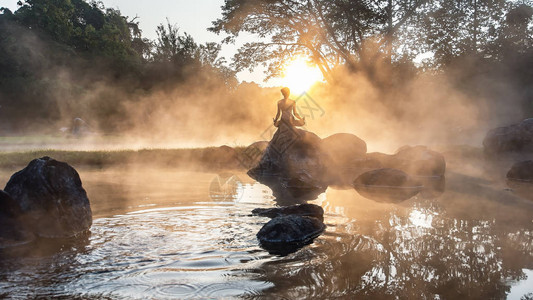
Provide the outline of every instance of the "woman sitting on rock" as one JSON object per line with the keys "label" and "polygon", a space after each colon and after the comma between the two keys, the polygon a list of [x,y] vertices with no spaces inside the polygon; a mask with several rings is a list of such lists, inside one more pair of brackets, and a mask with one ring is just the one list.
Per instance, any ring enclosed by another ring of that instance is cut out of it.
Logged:
{"label": "woman sitting on rock", "polygon": [[[278,101],[277,106],[277,112],[276,116],[273,120],[274,126],[279,127],[281,123],[287,126],[305,126],[305,117],[302,118],[297,112],[295,102],[294,100],[289,99],[290,89],[285,87],[280,90],[284,98]],[[281,112],[281,120],[279,118]]]}

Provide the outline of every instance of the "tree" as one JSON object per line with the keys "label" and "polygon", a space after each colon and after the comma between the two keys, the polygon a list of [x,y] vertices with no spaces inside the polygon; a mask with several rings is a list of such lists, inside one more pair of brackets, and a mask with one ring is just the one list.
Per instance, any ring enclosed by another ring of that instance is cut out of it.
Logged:
{"label": "tree", "polygon": [[292,57],[299,55],[306,55],[317,65],[326,79],[331,80],[333,70],[340,65],[346,66],[350,69],[367,71],[377,59],[386,58],[389,62],[399,58],[395,44],[396,35],[416,14],[426,4],[425,0],[397,0],[371,1],[359,0],[355,1],[339,0],[276,0],[272,1],[226,0],[221,18],[213,22],[213,26],[210,30],[217,33],[223,32],[231,34],[225,42],[230,42],[241,32],[248,32],[258,35],[263,41],[247,43],[239,51],[235,58],[235,66],[238,71],[247,67],[252,68],[261,63],[269,66],[268,71],[269,77],[279,75],[281,65]]}
{"label": "tree", "polygon": [[194,40],[192,36],[186,33],[180,34],[178,26],[170,24],[168,20],[166,25],[160,24],[157,28],[157,39],[154,44],[154,50],[152,56],[152,60],[157,63],[162,63],[160,68],[167,68],[167,73],[170,76],[179,76],[184,77],[189,75],[182,72],[193,69],[196,73],[203,69],[209,69],[208,71],[221,77],[227,86],[232,87],[236,86],[235,72],[224,65],[226,61],[224,57],[220,57],[221,44],[213,43],[197,44]]}

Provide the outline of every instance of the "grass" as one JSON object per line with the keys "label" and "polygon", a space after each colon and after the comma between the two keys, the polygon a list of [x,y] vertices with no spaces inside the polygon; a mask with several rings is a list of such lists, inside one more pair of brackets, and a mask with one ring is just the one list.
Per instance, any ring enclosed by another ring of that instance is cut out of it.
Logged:
{"label": "grass", "polygon": [[239,148],[233,148],[236,150],[233,155],[225,149],[214,147],[208,148],[176,149],[149,149],[135,150],[89,151],[43,150],[0,152],[0,168],[8,168],[16,166],[26,166],[31,160],[45,156],[77,166],[94,166],[101,167],[132,164],[140,164],[185,167],[226,168],[240,168],[234,157],[243,149]]}

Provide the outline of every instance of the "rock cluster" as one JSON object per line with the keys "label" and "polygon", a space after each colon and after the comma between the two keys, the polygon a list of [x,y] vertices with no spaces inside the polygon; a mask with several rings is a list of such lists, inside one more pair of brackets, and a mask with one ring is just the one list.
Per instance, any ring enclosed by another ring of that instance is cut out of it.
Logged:
{"label": "rock cluster", "polygon": [[[446,163],[443,155],[424,146],[405,146],[398,149],[396,153],[391,155],[380,153],[367,153],[367,147],[364,141],[355,135],[346,133],[340,133],[321,139],[313,133],[290,127],[278,129],[273,138],[263,153],[260,162],[248,172],[251,177],[271,187],[276,197],[285,190],[289,191],[292,197],[306,200],[315,199],[317,195],[324,192],[329,185],[344,187],[352,186],[364,196],[371,199],[396,202],[410,198],[421,190],[421,184],[416,182],[413,177],[426,177],[443,178],[446,168]],[[382,193],[391,192],[391,187],[401,188],[402,193],[395,192],[394,197],[381,197]],[[388,181],[389,185],[365,183],[368,178],[381,178],[384,183]],[[400,184],[393,181],[399,174],[403,174],[405,181]],[[385,186],[389,189],[383,189],[379,192],[372,192],[380,186]],[[359,177],[368,172],[372,172],[365,176]]]}

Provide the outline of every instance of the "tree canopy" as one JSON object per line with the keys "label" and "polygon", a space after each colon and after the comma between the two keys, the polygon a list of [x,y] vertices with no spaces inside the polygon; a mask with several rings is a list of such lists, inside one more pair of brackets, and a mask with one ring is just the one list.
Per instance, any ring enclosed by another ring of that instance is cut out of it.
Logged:
{"label": "tree canopy", "polygon": [[531,2],[527,1],[483,0],[455,1],[435,0],[358,0],[354,1],[340,0],[226,0],[222,10],[222,17],[214,22],[210,30],[218,33],[223,32],[231,35],[225,42],[230,42],[243,31],[259,36],[259,41],[246,43],[234,58],[234,64],[237,70],[254,67],[260,64],[268,65],[268,76],[276,76],[285,62],[298,55],[305,55],[318,66],[326,79],[330,79],[334,69],[344,66],[353,71],[365,71],[371,74],[376,63],[384,61],[392,63],[404,60],[412,61],[418,55],[428,52],[433,53],[432,66],[438,68],[448,64],[458,57],[471,54],[491,56],[498,60],[512,46],[512,51],[524,51],[525,45],[531,45],[532,33]]}

